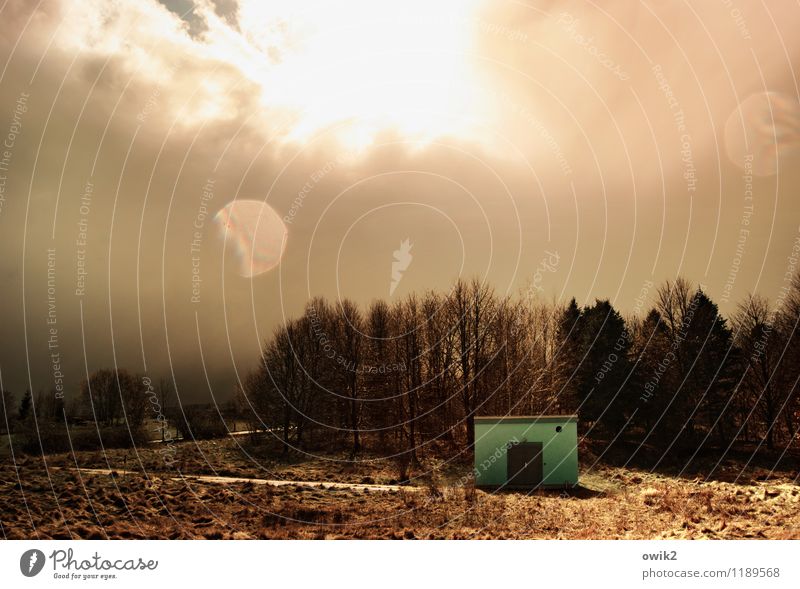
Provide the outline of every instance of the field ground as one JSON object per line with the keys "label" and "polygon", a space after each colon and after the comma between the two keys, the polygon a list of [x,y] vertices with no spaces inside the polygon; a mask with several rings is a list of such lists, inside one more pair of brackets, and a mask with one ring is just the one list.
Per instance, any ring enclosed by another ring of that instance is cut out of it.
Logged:
{"label": "field ground", "polygon": [[171,443],[172,467],[164,464],[165,446],[155,443],[139,449],[47,455],[45,470],[42,457],[16,456],[16,465],[6,456],[0,467],[0,522],[4,538],[586,538],[751,538],[800,539],[800,488],[793,473],[765,473],[751,468],[743,478],[742,469],[732,465],[719,469],[719,480],[670,476],[622,467],[596,466],[582,473],[580,487],[566,491],[484,492],[464,483],[469,466],[425,460],[402,482],[395,461],[361,459],[353,464],[344,453],[280,461],[264,457],[270,454],[264,446],[250,446],[240,437],[225,440]]}

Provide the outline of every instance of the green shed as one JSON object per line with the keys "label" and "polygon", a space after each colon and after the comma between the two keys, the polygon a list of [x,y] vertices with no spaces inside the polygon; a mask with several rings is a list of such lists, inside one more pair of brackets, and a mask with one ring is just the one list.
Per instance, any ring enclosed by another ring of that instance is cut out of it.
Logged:
{"label": "green shed", "polygon": [[480,487],[532,488],[538,487],[549,488],[577,485],[578,480],[577,415],[541,415],[537,416],[475,417],[474,425],[475,441],[474,450],[475,484]]}

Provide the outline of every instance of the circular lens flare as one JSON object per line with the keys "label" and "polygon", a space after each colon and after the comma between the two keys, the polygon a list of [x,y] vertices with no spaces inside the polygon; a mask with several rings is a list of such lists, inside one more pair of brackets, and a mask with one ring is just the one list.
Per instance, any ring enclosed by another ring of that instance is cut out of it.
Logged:
{"label": "circular lens flare", "polygon": [[238,200],[229,203],[218,212],[214,218],[219,234],[232,246],[239,261],[239,274],[244,277],[253,277],[268,271],[275,267],[280,263],[286,244],[288,233],[285,223],[275,210],[264,202],[252,200]]}
{"label": "circular lens flare", "polygon": [[731,161],[744,170],[760,176],[769,176],[777,173],[780,165],[787,165],[790,158],[796,157],[800,143],[800,104],[794,98],[778,93],[766,92],[752,95],[743,101],[730,115],[725,126],[725,141],[727,154]]}

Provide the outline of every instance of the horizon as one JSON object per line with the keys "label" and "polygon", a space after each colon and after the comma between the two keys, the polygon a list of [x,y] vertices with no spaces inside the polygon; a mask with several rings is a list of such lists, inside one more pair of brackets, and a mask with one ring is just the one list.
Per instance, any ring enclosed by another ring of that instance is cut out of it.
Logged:
{"label": "horizon", "polygon": [[[684,279],[680,276],[673,280],[666,280],[658,284],[647,280],[635,301],[632,311],[626,312],[617,308],[612,300],[602,297],[595,297],[590,301],[581,302],[570,296],[558,300],[554,298],[546,299],[537,292],[535,283],[531,283],[527,288],[517,290],[515,294],[493,293],[501,296],[501,300],[508,300],[546,308],[555,315],[566,309],[573,300],[581,312],[591,308],[593,304],[608,302],[613,310],[619,313],[626,325],[633,321],[642,321],[652,312],[657,310],[657,290]],[[68,401],[79,401],[82,394],[80,389],[91,374],[100,370],[121,370],[150,381],[166,378],[174,387],[176,375],[169,373],[149,375],[122,365],[90,367],[86,376],[76,383],[62,383],[59,379],[59,386],[66,387],[62,398]],[[250,368],[232,378],[232,383],[229,391],[219,390],[208,399],[181,401],[179,406],[206,405],[220,406],[236,400],[236,389],[258,365],[260,355]],[[760,297],[759,293],[747,293],[727,315],[714,298],[709,296],[702,284],[687,281],[694,295],[704,293],[717,308],[720,315],[735,339],[737,332],[732,320],[751,297]],[[785,276],[785,284],[775,301],[767,299],[769,318],[768,326],[774,327],[773,323],[784,309],[786,298],[796,286],[800,272],[800,267],[796,267],[795,274]],[[363,316],[375,303],[385,302],[395,306],[403,304],[411,297],[421,298],[430,293],[446,297],[454,292],[452,287],[446,291],[429,291],[408,293],[403,298],[375,298],[363,303],[355,302]],[[264,347],[274,340],[275,333],[281,331],[288,323],[306,316],[309,308],[313,309],[313,303],[321,299],[327,304],[332,303],[320,295],[313,295],[306,301],[302,310],[294,315],[285,317],[263,340]],[[25,393],[30,392],[34,401],[39,396],[55,393],[56,388],[48,390],[40,389],[36,391],[24,389]],[[479,279],[475,276],[471,279],[457,279],[468,284]],[[343,300],[336,300],[333,306],[340,309]],[[4,387],[3,391],[15,394],[14,390]],[[362,333],[366,340],[372,339],[368,333]],[[491,284],[479,283],[494,291]],[[800,258],[800,238],[796,250]]]}

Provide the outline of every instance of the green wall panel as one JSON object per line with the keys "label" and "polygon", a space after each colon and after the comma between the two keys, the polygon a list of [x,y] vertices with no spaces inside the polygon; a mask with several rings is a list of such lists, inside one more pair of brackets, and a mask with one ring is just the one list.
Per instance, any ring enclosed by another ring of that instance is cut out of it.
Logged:
{"label": "green wall panel", "polygon": [[475,482],[477,486],[501,486],[506,483],[507,471],[506,454],[509,444],[527,442],[543,442],[543,478],[542,485],[551,487],[578,484],[577,420],[576,416],[530,416],[528,417],[475,417],[475,443],[474,454]]}

